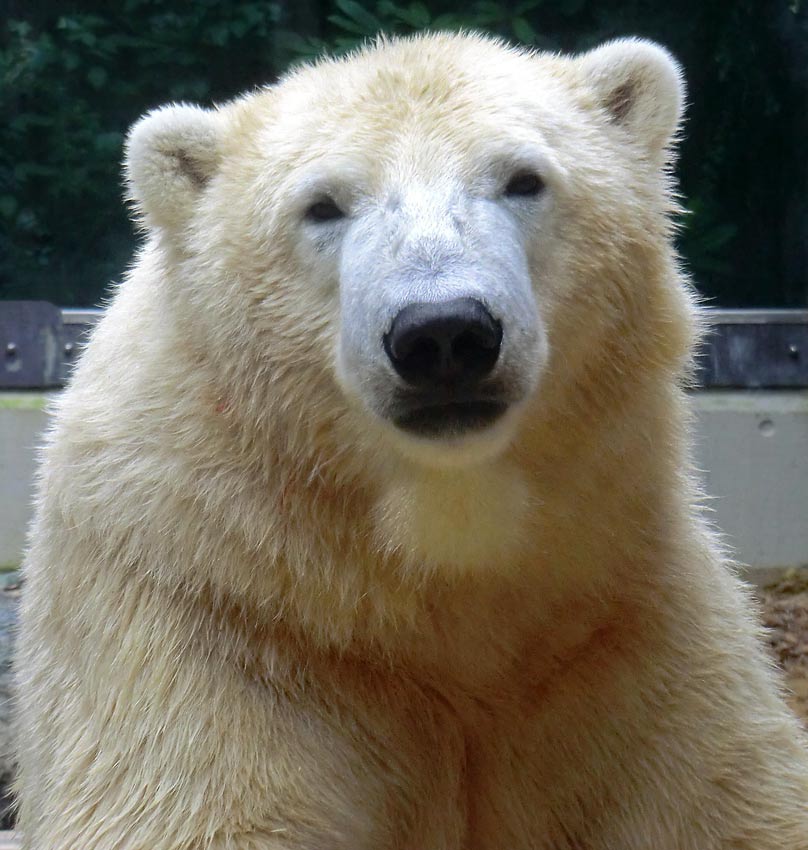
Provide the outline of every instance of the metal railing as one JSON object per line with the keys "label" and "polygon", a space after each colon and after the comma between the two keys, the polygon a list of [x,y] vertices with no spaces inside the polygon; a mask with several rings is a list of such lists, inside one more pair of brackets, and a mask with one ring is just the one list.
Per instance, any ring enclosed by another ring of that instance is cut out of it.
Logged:
{"label": "metal railing", "polygon": [[[711,329],[699,354],[698,385],[703,388],[786,389],[808,388],[808,309],[739,310],[706,309]],[[58,308],[46,302],[28,301],[0,301],[0,389],[27,389],[62,387],[91,330],[104,313],[99,309]]]}

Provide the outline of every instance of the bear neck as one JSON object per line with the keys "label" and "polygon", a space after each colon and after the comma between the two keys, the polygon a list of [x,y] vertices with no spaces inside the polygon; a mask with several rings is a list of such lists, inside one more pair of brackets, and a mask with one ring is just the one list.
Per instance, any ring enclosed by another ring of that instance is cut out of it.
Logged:
{"label": "bear neck", "polygon": [[[611,617],[627,619],[626,600],[655,608],[654,598],[671,576],[713,557],[710,540],[685,533],[698,493],[687,470],[688,405],[679,384],[682,342],[664,352],[657,343],[663,335],[648,333],[653,349],[629,338],[616,377],[613,356],[571,375],[551,373],[524,416],[517,437],[502,456],[465,470],[426,469],[394,457],[394,452],[350,447],[353,423],[340,414],[328,421],[304,422],[290,409],[287,416],[252,384],[250,398],[233,393],[231,387],[251,386],[247,375],[222,375],[201,350],[194,363],[195,383],[184,420],[187,481],[182,493],[203,493],[196,534],[208,544],[194,547],[206,557],[189,564],[187,547],[165,553],[164,561],[186,572],[188,588],[205,588],[221,605],[249,606],[257,621],[274,623],[323,650],[345,652],[364,647],[384,655],[407,632],[420,657],[445,655],[446,635],[463,633],[470,625],[452,611],[469,611],[452,601],[471,595],[479,614],[479,630],[510,595],[521,601],[526,621],[514,624],[513,646],[551,611],[575,605],[577,623],[586,635]],[[187,386],[186,336],[181,336],[173,363],[184,372],[176,386]],[[225,561],[239,564],[224,576],[209,566]],[[577,633],[561,640],[559,651],[581,639]],[[329,391],[327,381],[314,387],[319,398]]]}
{"label": "bear neck", "polygon": [[[284,474],[285,486],[276,495],[275,512],[281,518],[283,546],[275,550],[270,580],[261,591],[291,630],[327,650],[384,652],[407,645],[401,634],[410,634],[413,655],[421,660],[432,656],[436,667],[452,654],[447,635],[467,634],[468,596],[479,617],[471,630],[484,635],[488,618],[517,599],[525,617],[514,624],[509,643],[515,645],[556,610],[574,609],[576,624],[555,633],[559,651],[566,652],[613,620],[634,621],[641,616],[656,616],[656,595],[668,591],[670,578],[710,550],[706,538],[701,551],[686,529],[697,490],[686,473],[687,404],[681,390],[649,380],[644,391],[634,391],[582,424],[571,406],[525,417],[528,423],[505,456],[467,471],[419,470],[403,465],[394,481],[360,476],[305,475],[305,465]],[[323,619],[323,600],[330,615]]]}

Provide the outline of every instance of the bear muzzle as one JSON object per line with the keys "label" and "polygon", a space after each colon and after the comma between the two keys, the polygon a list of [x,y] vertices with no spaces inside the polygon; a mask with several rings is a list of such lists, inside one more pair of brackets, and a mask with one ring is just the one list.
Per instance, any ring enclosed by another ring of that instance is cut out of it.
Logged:
{"label": "bear muzzle", "polygon": [[499,359],[503,337],[502,325],[481,301],[467,296],[442,302],[418,302],[409,304],[399,311],[383,339],[384,350],[395,371],[405,382],[407,388],[398,395],[393,421],[401,429],[422,436],[432,437],[457,434],[489,426],[505,412],[507,405],[489,378]]}

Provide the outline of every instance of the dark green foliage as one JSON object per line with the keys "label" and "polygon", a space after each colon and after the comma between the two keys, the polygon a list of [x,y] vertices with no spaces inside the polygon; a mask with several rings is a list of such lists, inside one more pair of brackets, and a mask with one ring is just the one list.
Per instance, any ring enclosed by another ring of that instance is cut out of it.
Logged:
{"label": "dark green foliage", "polygon": [[171,100],[212,102],[275,79],[287,66],[326,51],[345,51],[379,31],[406,33],[428,28],[477,28],[546,49],[583,50],[611,37],[636,33],[666,44],[685,65],[692,104],[679,167],[686,208],[681,250],[701,289],[724,305],[804,305],[808,291],[808,160],[803,147],[808,134],[808,15],[799,0],[779,0],[762,6],[757,0],[683,0],[675,5],[639,0],[525,0],[521,2],[350,0],[238,0],[227,4],[216,1],[120,0],[116,3],[45,0],[27,4],[5,1],[5,28],[0,37],[0,277],[0,298],[45,298],[61,304],[95,304],[108,281],[120,277],[136,242],[121,199],[120,148],[127,127],[149,108]]}

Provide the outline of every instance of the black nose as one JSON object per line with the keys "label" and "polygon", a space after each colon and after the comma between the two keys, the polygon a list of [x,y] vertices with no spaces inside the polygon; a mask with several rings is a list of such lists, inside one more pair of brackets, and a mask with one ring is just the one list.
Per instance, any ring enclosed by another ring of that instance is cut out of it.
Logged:
{"label": "black nose", "polygon": [[401,310],[394,319],[390,330],[383,338],[385,350],[397,373],[409,384],[423,388],[437,385],[474,383],[491,372],[499,356],[502,338],[502,328],[480,301],[470,298],[461,298],[441,303],[413,303]]}

